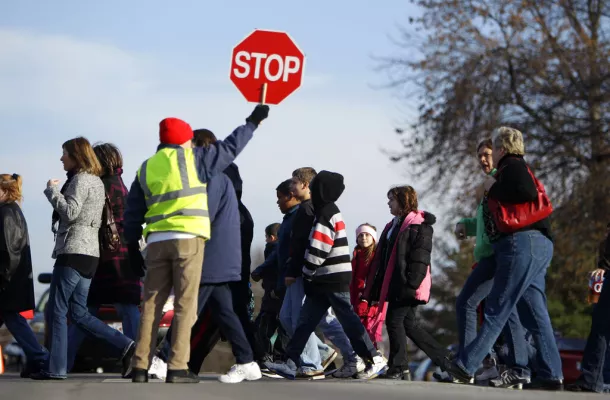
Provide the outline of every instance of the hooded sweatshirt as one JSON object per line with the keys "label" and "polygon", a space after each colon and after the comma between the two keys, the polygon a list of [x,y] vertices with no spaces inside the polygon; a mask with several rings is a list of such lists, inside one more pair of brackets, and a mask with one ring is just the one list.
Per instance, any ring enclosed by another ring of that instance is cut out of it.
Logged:
{"label": "hooded sweatshirt", "polygon": [[339,199],[345,188],[342,175],[327,171],[321,171],[310,184],[311,198],[314,209],[315,217],[311,233],[309,246],[305,254],[303,273],[304,279],[312,284],[316,289],[329,292],[349,292],[349,286],[351,279],[352,268],[350,260],[350,254],[344,220],[335,202]]}

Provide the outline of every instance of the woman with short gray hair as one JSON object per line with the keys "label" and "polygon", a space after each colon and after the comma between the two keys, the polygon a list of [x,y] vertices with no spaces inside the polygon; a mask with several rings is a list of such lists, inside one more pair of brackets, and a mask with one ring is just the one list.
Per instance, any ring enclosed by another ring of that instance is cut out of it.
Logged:
{"label": "woman with short gray hair", "polygon": [[553,209],[543,186],[536,178],[523,158],[525,152],[523,136],[519,130],[509,127],[501,127],[494,130],[492,137],[492,157],[497,170],[495,181],[488,184],[483,206],[485,229],[492,245],[497,266],[493,286],[485,307],[485,320],[475,340],[464,348],[449,367],[448,372],[461,381],[470,380],[502,331],[512,311],[516,307],[522,324],[531,333],[540,356],[536,382],[531,382],[525,335],[516,324],[508,324],[513,341],[509,343],[512,367],[506,371],[497,379],[490,382],[491,386],[512,388],[530,384],[534,387],[548,389],[561,389],[563,381],[562,366],[547,308],[545,292],[545,276],[553,255],[553,245],[549,220]]}

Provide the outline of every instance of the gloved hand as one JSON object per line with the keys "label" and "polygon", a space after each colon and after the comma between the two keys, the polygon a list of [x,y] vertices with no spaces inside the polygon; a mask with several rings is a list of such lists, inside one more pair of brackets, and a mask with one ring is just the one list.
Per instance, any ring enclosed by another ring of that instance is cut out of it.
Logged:
{"label": "gloved hand", "polygon": [[358,305],[357,304],[356,310],[355,310],[358,316],[362,317],[366,317],[368,314],[369,305],[367,301],[363,300],[362,299]]}
{"label": "gloved hand", "polygon": [[127,247],[128,247],[128,253],[129,257],[130,265],[134,274],[138,277],[142,277],[145,275],[146,269],[145,263],[139,248],[139,243],[129,243]]}
{"label": "gloved hand", "polygon": [[258,127],[262,121],[266,119],[268,117],[269,113],[269,106],[265,105],[260,105],[260,104],[255,107],[255,108],[251,114],[246,120],[247,122],[251,122],[257,126]]}

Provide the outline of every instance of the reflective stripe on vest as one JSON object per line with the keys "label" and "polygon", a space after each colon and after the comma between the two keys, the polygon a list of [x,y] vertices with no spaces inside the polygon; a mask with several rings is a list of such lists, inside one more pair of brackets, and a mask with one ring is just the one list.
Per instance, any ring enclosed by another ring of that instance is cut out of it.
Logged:
{"label": "reflective stripe on vest", "polygon": [[[152,232],[171,231],[191,233],[206,238],[210,238],[210,224],[207,206],[207,198],[206,185],[200,182],[196,170],[194,156],[192,149],[177,148],[166,148],[158,151],[155,155],[144,162],[138,171],[138,177],[140,185],[144,193],[148,211],[145,217],[146,226],[145,236]],[[159,174],[159,176],[151,176],[151,174]]]}

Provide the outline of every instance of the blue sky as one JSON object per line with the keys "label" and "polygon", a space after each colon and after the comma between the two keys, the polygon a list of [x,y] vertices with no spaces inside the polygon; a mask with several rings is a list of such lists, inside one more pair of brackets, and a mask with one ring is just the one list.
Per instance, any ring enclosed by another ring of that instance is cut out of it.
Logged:
{"label": "blue sky", "polygon": [[302,88],[281,104],[272,108],[269,118],[237,160],[244,180],[244,201],[256,221],[254,250],[262,248],[265,225],[282,219],[275,204],[275,187],[297,167],[306,166],[337,171],[344,174],[347,188],[339,203],[351,231],[367,220],[380,228],[390,219],[384,195],[392,184],[411,183],[407,170],[389,162],[379,149],[400,147],[393,130],[394,125],[405,118],[403,105],[390,91],[371,88],[386,79],[376,71],[372,55],[390,55],[397,50],[388,37],[397,34],[397,27],[419,12],[406,1],[311,1],[288,7],[286,1],[232,2],[174,1],[111,1],[96,2],[72,1],[35,2],[26,0],[0,4],[0,114],[3,144],[0,148],[0,171],[24,175],[24,211],[29,224],[35,272],[51,271],[53,238],[50,228],[51,208],[42,193],[49,178],[66,179],[59,160],[63,141],[82,134],[93,142],[110,141],[121,147],[125,160],[125,182],[129,186],[140,163],[154,153],[158,140],[158,121],[169,116],[181,117],[195,128],[209,128],[222,138],[243,121],[254,106],[246,102],[228,78],[231,49],[255,28],[286,30],[308,57]]}

